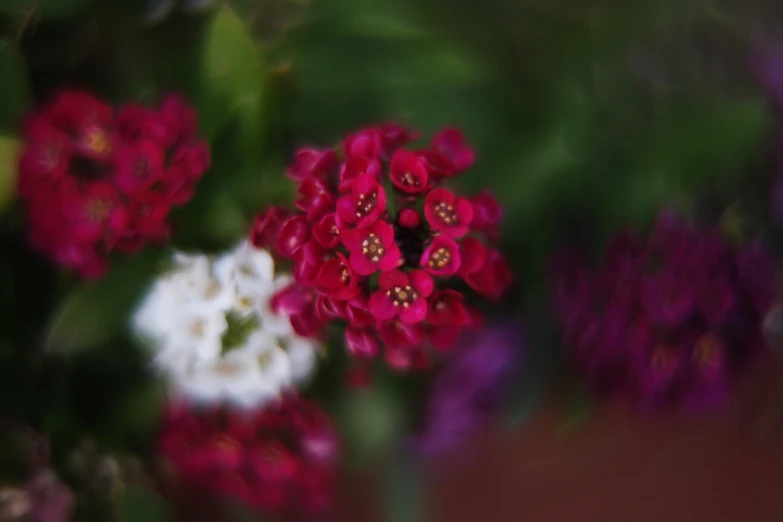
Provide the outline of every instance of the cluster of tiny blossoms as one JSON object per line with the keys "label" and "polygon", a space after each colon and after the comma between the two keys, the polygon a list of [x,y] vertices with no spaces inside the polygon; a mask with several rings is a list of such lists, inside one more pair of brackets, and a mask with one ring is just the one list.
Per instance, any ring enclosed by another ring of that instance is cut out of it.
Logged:
{"label": "cluster of tiny blossoms", "polygon": [[641,407],[683,406],[688,407],[710,407],[722,404],[741,371],[764,344],[761,328],[762,319],[773,298],[773,273],[767,258],[757,245],[735,248],[727,244],[715,230],[696,230],[669,216],[662,216],[647,242],[627,233],[619,235],[608,248],[602,265],[592,274],[582,265],[569,258],[557,269],[554,290],[555,303],[565,328],[565,342],[575,349],[577,361],[596,391],[622,401],[630,401]]}
{"label": "cluster of tiny blossoms", "polygon": [[197,411],[191,407],[178,404],[171,404],[163,419],[158,440],[159,449],[176,471],[183,484],[206,493],[240,501],[264,513],[296,515],[324,513],[332,505],[332,492],[336,477],[336,461],[339,451],[338,437],[321,406],[295,395],[288,395],[262,409],[248,410],[231,410],[219,406]]}
{"label": "cluster of tiny blossoms", "polygon": [[134,330],[152,347],[154,366],[168,378],[177,393],[199,403],[229,403],[234,407],[249,408],[262,406],[308,378],[314,369],[319,343],[295,334],[287,318],[277,316],[270,310],[270,300],[275,293],[292,282],[289,274],[274,274],[274,261],[267,251],[255,248],[245,241],[232,250],[213,259],[205,255],[176,255],[173,269],[157,279],[134,316]]}
{"label": "cluster of tiny blossoms", "polygon": [[399,370],[427,363],[426,347],[449,350],[462,328],[475,324],[479,317],[468,305],[461,288],[467,287],[484,298],[498,299],[512,279],[505,258],[490,242],[496,238],[502,210],[495,199],[486,192],[472,198],[461,197],[442,185],[474,164],[474,153],[456,129],[441,130],[426,149],[409,150],[401,147],[419,137],[396,124],[363,129],[347,137],[338,150],[310,148],[300,149],[286,175],[298,183],[297,212],[272,207],[258,216],[251,237],[255,245],[274,248],[277,254],[293,261],[295,283],[276,296],[272,308],[289,317],[296,331],[304,336],[317,335],[327,322],[346,321],[345,339],[348,350],[355,356],[372,358],[385,346],[386,361]]}
{"label": "cluster of tiny blossoms", "polygon": [[58,264],[72,269],[85,278],[98,278],[107,270],[109,253],[113,251],[135,252],[148,243],[165,241],[169,235],[168,215],[172,207],[186,203],[191,199],[196,185],[210,164],[209,150],[205,142],[196,139],[196,114],[176,97],[167,98],[157,110],[135,105],[126,105],[116,110],[86,92],[69,90],[59,93],[51,102],[29,117],[25,123],[26,145],[19,162],[19,194],[26,206],[31,242],[35,248]]}

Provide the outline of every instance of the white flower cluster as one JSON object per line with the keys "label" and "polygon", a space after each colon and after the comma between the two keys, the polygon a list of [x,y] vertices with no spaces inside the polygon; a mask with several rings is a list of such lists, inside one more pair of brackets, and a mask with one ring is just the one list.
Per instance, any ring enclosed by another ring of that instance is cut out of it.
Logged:
{"label": "white flower cluster", "polygon": [[[133,321],[134,330],[153,347],[153,365],[167,376],[176,391],[192,399],[203,402],[231,402],[238,406],[253,407],[262,405],[288,388],[301,383],[312,373],[320,346],[312,340],[299,337],[293,332],[288,318],[276,316],[269,307],[273,294],[290,283],[290,275],[274,275],[274,261],[269,253],[244,241],[233,250],[214,259],[204,255],[175,255],[175,268],[157,280],[135,314]],[[229,329],[230,318],[250,326],[239,346],[224,349],[223,338]]]}

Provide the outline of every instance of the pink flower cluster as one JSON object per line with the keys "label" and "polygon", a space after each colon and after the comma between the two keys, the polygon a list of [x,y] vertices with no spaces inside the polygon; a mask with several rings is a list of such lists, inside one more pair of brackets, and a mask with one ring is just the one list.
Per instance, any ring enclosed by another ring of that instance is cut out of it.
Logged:
{"label": "pink flower cluster", "polygon": [[757,245],[737,249],[726,243],[716,231],[695,229],[665,214],[645,242],[629,233],[618,235],[608,248],[601,266],[592,274],[581,264],[568,257],[555,273],[554,295],[556,307],[565,328],[565,341],[573,348],[579,365],[597,392],[645,407],[680,405],[698,407],[721,405],[741,371],[764,344],[760,322],[774,296],[773,272],[768,258]]}
{"label": "pink flower cluster", "polygon": [[475,324],[478,318],[458,288],[466,286],[485,298],[498,299],[512,280],[506,260],[490,241],[496,239],[502,210],[496,200],[488,193],[465,199],[443,185],[474,163],[474,153],[455,128],[439,131],[427,148],[410,150],[401,147],[419,137],[395,123],[360,130],[345,139],[340,150],[309,148],[300,149],[286,174],[298,183],[297,212],[272,207],[258,216],[250,238],[256,246],[273,249],[279,256],[292,260],[295,284],[283,290],[273,301],[275,311],[289,316],[298,335],[317,336],[326,323],[333,321],[346,321],[345,340],[351,354],[365,358],[375,357],[383,344],[387,362],[398,370],[429,363],[425,347],[448,350],[455,341],[461,328]]}
{"label": "pink flower cluster", "polygon": [[173,466],[184,483],[207,492],[239,500],[263,512],[279,514],[297,512],[322,513],[330,508],[333,488],[336,477],[335,463],[339,450],[338,440],[326,414],[318,405],[291,394],[277,404],[258,410],[228,410],[221,406],[201,411],[183,404],[170,406],[164,417],[158,439],[159,449]]}
{"label": "pink flower cluster", "polygon": [[115,250],[127,252],[137,251],[147,244],[165,241],[169,235],[168,215],[172,207],[186,203],[192,198],[196,185],[211,163],[207,143],[196,139],[197,120],[195,113],[176,97],[167,98],[157,110],[135,105],[126,105],[116,110],[87,92],[67,90],[60,93],[48,104],[28,118],[25,125],[26,145],[19,162],[19,196],[26,205],[31,241],[35,248],[58,264],[71,268],[84,278],[98,278],[108,269],[108,255]]}

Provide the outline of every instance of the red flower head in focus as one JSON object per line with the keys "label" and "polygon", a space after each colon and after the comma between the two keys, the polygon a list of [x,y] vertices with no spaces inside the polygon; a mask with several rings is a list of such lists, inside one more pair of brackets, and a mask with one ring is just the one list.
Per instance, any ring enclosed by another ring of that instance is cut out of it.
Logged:
{"label": "red flower head in focus", "polygon": [[299,335],[318,335],[328,322],[343,321],[346,347],[359,363],[383,353],[389,366],[402,370],[427,366],[432,350],[449,351],[462,329],[476,325],[477,312],[469,305],[472,297],[461,292],[465,287],[484,298],[499,299],[512,280],[506,260],[493,245],[501,217],[501,207],[488,191],[468,199],[443,186],[445,182],[472,166],[475,154],[457,129],[446,129],[437,134],[426,149],[402,148],[420,136],[398,125],[389,124],[352,132],[337,149],[301,148],[287,173],[298,185],[297,213],[273,208],[260,213],[251,235],[255,245],[274,248],[278,256],[291,260],[296,284],[280,292],[278,311],[289,316]]}
{"label": "red flower head in focus", "polygon": [[31,241],[35,248],[57,263],[72,269],[85,278],[100,277],[108,267],[108,255],[114,250],[136,252],[146,244],[164,242],[169,236],[168,215],[172,207],[186,203],[192,198],[196,185],[211,163],[207,144],[195,138],[196,114],[177,97],[169,97],[156,109],[130,105],[115,109],[83,91],[62,91],[50,103],[28,117],[25,127],[26,143],[19,162],[19,194],[26,207]]}
{"label": "red flower head in focus", "polygon": [[213,495],[232,498],[268,514],[322,514],[330,508],[336,473],[335,467],[339,449],[337,436],[326,414],[319,406],[296,395],[288,395],[278,403],[259,410],[234,411],[222,406],[201,410],[182,404],[171,405],[165,413],[158,437],[158,449],[174,468],[183,484]]}

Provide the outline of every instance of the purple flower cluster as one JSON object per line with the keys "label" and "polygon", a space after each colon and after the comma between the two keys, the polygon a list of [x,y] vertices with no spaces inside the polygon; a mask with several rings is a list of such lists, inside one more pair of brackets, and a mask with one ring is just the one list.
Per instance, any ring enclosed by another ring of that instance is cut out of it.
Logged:
{"label": "purple flower cluster", "polygon": [[496,412],[506,393],[512,377],[520,362],[524,338],[520,327],[514,323],[489,324],[463,335],[447,365],[434,381],[429,399],[425,428],[416,441],[416,447],[421,453],[433,456],[443,454],[460,448],[479,425],[487,421]]}
{"label": "purple flower cluster", "polygon": [[762,317],[774,297],[773,271],[770,263],[758,245],[737,249],[728,245],[715,230],[696,230],[666,214],[661,217],[646,243],[630,233],[619,234],[610,244],[600,267],[592,273],[571,257],[563,257],[556,265],[552,290],[555,307],[564,327],[566,344],[575,351],[576,362],[599,394],[646,407],[674,406],[699,407],[718,405],[722,402],[738,374],[763,343],[761,328]]}

